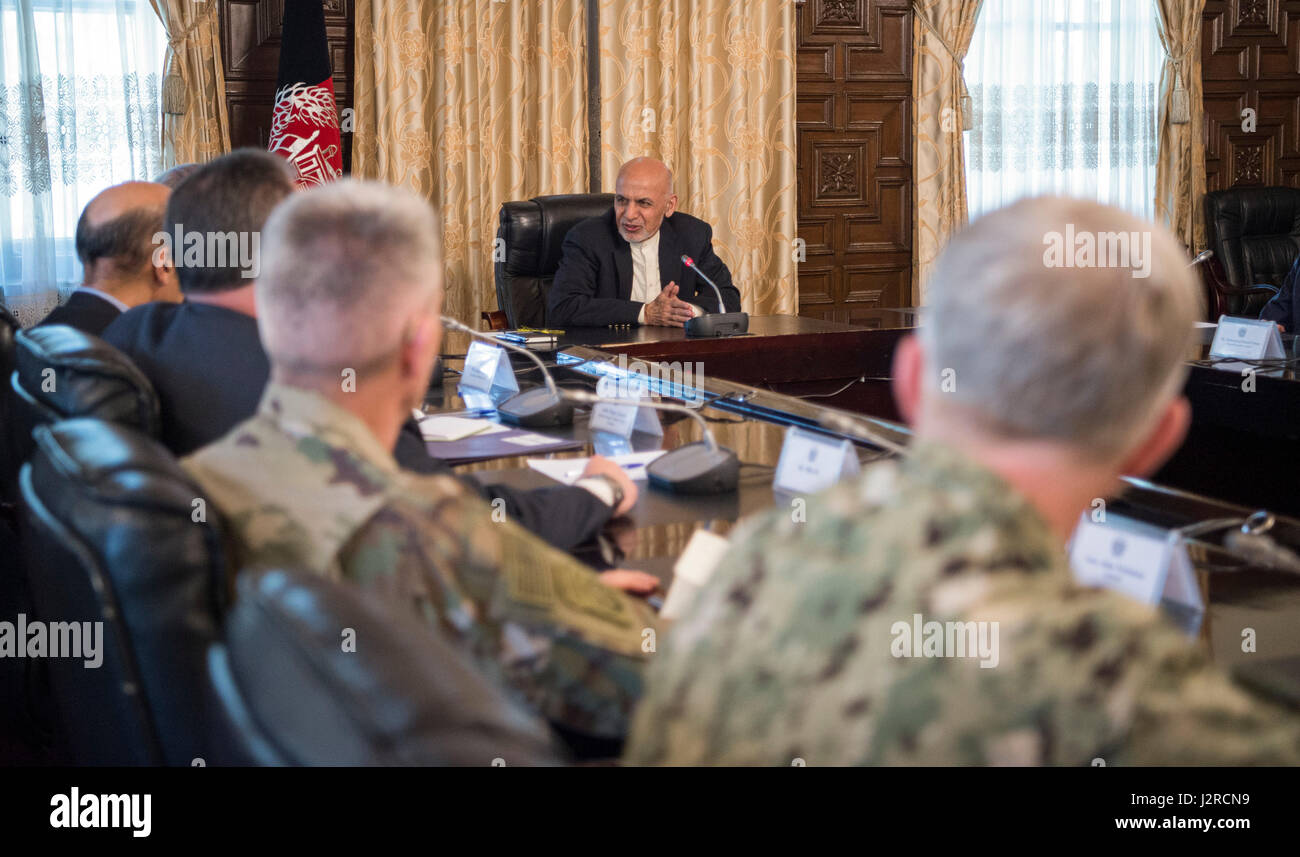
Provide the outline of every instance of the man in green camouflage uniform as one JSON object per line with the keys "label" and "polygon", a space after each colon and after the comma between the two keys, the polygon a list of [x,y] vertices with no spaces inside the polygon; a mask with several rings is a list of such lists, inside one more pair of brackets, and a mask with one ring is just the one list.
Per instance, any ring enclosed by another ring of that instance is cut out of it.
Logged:
{"label": "man in green camouflage uniform", "polygon": [[625,734],[630,712],[640,693],[644,632],[654,627],[654,615],[644,603],[602,583],[596,574],[506,519],[450,476],[419,476],[400,469],[389,452],[402,421],[423,395],[439,342],[440,259],[435,218],[425,202],[404,192],[376,185],[342,182],[294,196],[266,224],[262,273],[256,285],[261,334],[271,359],[273,373],[256,415],[184,461],[233,532],[236,568],[254,564],[299,567],[375,589],[404,609],[414,609],[465,647],[484,669],[512,686],[549,720],[585,735],[615,739]]}
{"label": "man in green camouflage uniform", "polygon": [[[791,508],[778,508],[736,528],[731,552],[655,654],[625,757],[632,764],[898,765],[1289,764],[1300,762],[1300,723],[1295,715],[1251,698],[1206,662],[1197,645],[1154,610],[1115,593],[1078,587],[1067,566],[1064,545],[1082,511],[1117,488],[1117,474],[1152,472],[1183,439],[1190,411],[1179,395],[1185,372],[1181,360],[1199,313],[1199,297],[1179,247],[1160,229],[1145,262],[1084,269],[1045,266],[1043,252],[1055,229],[1142,232],[1153,227],[1091,203],[1037,199],[989,216],[953,241],[934,272],[922,333],[899,346],[894,374],[897,397],[918,438],[909,458],[872,465],[857,479]],[[963,623],[930,647],[927,623]],[[1147,263],[1151,277],[1132,276]]]}

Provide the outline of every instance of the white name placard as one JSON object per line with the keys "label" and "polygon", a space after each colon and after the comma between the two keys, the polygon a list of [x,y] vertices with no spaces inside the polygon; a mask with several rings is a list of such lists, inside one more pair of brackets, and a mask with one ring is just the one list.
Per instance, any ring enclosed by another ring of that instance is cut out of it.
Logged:
{"label": "white name placard", "polygon": [[1256,360],[1285,358],[1285,354],[1277,325],[1270,321],[1225,316],[1220,317],[1210,351],[1210,357]]}
{"label": "white name placard", "polygon": [[1193,633],[1198,627],[1204,608],[1191,561],[1187,553],[1186,544],[1179,533],[1111,513],[1103,522],[1094,521],[1086,512],[1080,520],[1070,544],[1069,555],[1075,578],[1081,585],[1108,588],[1150,605],[1162,604],[1177,611],[1181,620],[1194,615]]}
{"label": "white name placard", "polygon": [[626,400],[629,404],[625,405],[603,402],[598,403],[593,407],[589,425],[591,432],[602,432],[625,438],[629,438],[634,431],[654,435],[662,435],[662,427],[655,409],[637,404],[648,397],[648,387],[643,379],[632,377],[618,379],[611,377],[603,377],[598,380],[596,391],[599,397]]}
{"label": "white name placard", "polygon": [[809,494],[819,492],[844,479],[859,474],[859,464],[854,446],[850,441],[831,437],[791,426],[787,430],[774,478],[774,490],[781,493],[794,494]]}
{"label": "white name placard", "polygon": [[470,345],[465,359],[459,386],[475,390],[488,391],[494,387],[518,392],[518,385],[506,350],[476,340]]}

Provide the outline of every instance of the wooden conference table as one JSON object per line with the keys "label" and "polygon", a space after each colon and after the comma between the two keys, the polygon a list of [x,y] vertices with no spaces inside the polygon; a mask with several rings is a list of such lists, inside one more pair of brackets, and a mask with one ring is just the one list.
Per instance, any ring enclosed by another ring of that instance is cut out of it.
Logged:
{"label": "wooden conference table", "polygon": [[[699,409],[720,444],[735,450],[743,463],[737,492],[718,497],[682,497],[643,486],[639,501],[627,517],[609,524],[598,544],[578,554],[596,567],[642,568],[670,584],[673,565],[698,527],[726,535],[739,519],[790,501],[773,493],[772,482],[787,427],[795,425],[853,439],[862,463],[886,454],[863,439],[871,434],[843,424],[847,410],[871,431],[906,444],[907,430],[898,423],[888,388],[893,346],[917,325],[917,312],[882,309],[861,327],[794,317],[751,317],[750,336],[721,339],[692,339],[672,328],[577,329],[565,331],[555,352],[538,352],[561,385],[594,389],[596,377],[555,361],[608,363],[636,373],[651,362],[703,369],[694,379],[712,401]],[[1300,655],[1300,578],[1252,566],[1220,547],[1221,533],[1193,542],[1190,552],[1208,608],[1201,635],[1216,660],[1230,665],[1254,656],[1241,652],[1241,629],[1254,628],[1259,650],[1271,658]],[[1178,527],[1212,519],[1243,518],[1258,508],[1280,509],[1249,501],[1234,504],[1211,491],[1194,493],[1164,482],[1166,471],[1183,478],[1213,471],[1200,433],[1217,439],[1226,422],[1237,433],[1276,433],[1300,445],[1300,431],[1292,432],[1283,410],[1260,415],[1261,426],[1245,418],[1254,413],[1226,394],[1222,370],[1194,365],[1188,387],[1199,421],[1184,452],[1150,482],[1130,480],[1121,496],[1110,499],[1110,511],[1164,527]],[[506,483],[523,489],[555,484],[526,465],[527,453],[456,467],[484,483]],[[633,449],[669,449],[702,438],[698,423],[684,416],[660,412],[664,436],[634,434]],[[1300,382],[1289,376],[1260,378],[1257,387],[1268,394],[1248,401],[1257,409],[1279,401],[1287,408],[1300,407]],[[579,448],[541,457],[590,456],[600,440],[588,431],[586,411],[580,408],[572,426],[538,432],[581,443]],[[452,372],[442,388],[431,388],[425,411],[451,413],[463,408]],[[1300,521],[1280,516],[1273,534],[1284,543],[1300,549]],[[541,383],[540,373],[522,356],[511,358],[521,389]],[[469,344],[469,336],[449,331],[443,350],[452,369]],[[1212,478],[1203,478],[1212,490],[1220,484]],[[1192,465],[1199,456],[1204,471]]]}

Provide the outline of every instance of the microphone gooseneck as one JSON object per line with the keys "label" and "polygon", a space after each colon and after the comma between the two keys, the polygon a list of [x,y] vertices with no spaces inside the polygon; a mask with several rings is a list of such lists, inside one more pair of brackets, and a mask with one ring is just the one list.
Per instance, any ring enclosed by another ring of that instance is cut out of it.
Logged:
{"label": "microphone gooseneck", "polygon": [[524,354],[540,368],[546,389],[534,388],[521,392],[500,404],[496,410],[504,421],[525,427],[542,428],[568,425],[572,423],[573,407],[562,397],[551,373],[542,360],[528,349],[514,344],[502,341],[470,327],[453,318],[441,316],[441,320],[445,326],[510,351]]}
{"label": "microphone gooseneck", "polygon": [[720,289],[712,279],[696,266],[693,260],[690,256],[683,254],[680,258],[684,265],[695,271],[697,275],[713,288],[718,301],[718,313],[727,313]]}
{"label": "microphone gooseneck", "polygon": [[599,396],[584,390],[566,389],[562,393],[563,397],[573,402],[583,404],[596,404],[603,403],[631,407],[649,407],[653,409],[687,414],[694,419],[701,428],[703,437],[710,450],[715,452],[719,449],[716,439],[707,423],[698,412],[698,410],[675,404],[645,400],[640,401]]}
{"label": "microphone gooseneck", "polygon": [[663,453],[647,466],[646,471],[650,484],[663,490],[686,495],[718,495],[735,492],[738,486],[740,465],[736,452],[719,445],[707,423],[697,410],[680,405],[647,400],[643,401],[604,397],[582,390],[564,389],[563,395],[567,401],[588,404],[607,403],[630,407],[644,406],[659,410],[686,413],[702,427],[703,441],[692,442]]}
{"label": "microphone gooseneck", "polygon": [[526,356],[540,367],[545,382],[549,391],[558,398],[559,394],[558,389],[545,363],[528,349],[503,341],[471,328],[455,319],[445,316],[440,316],[444,326],[454,329],[486,342]]}
{"label": "microphone gooseneck", "polygon": [[688,336],[711,337],[718,337],[744,334],[748,332],[748,314],[742,311],[727,312],[720,288],[713,280],[698,267],[690,256],[684,254],[679,258],[687,268],[696,272],[700,278],[712,288],[718,300],[718,313],[706,313],[685,323],[685,330]]}

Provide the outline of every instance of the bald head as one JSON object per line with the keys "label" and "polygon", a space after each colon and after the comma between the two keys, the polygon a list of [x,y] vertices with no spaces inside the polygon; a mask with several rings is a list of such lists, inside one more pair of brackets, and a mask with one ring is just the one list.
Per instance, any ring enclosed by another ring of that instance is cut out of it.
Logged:
{"label": "bald head", "polygon": [[77,224],[75,240],[76,251],[85,271],[85,283],[90,283],[139,275],[149,264],[153,248],[152,236],[161,229],[163,216],[170,189],[158,183],[132,181],[110,187],[92,198],[83,211]]}
{"label": "bald head", "polygon": [[617,179],[617,184],[631,183],[656,189],[666,195],[671,195],[673,191],[673,176],[671,170],[660,160],[649,157],[637,157],[625,163],[620,169]]}
{"label": "bald head", "polygon": [[615,209],[616,221],[620,235],[630,243],[639,243],[653,237],[658,231],[665,217],[670,217],[676,208],[677,198],[673,190],[673,178],[671,170],[661,161],[648,157],[638,157],[627,162],[620,168],[615,187]]}

